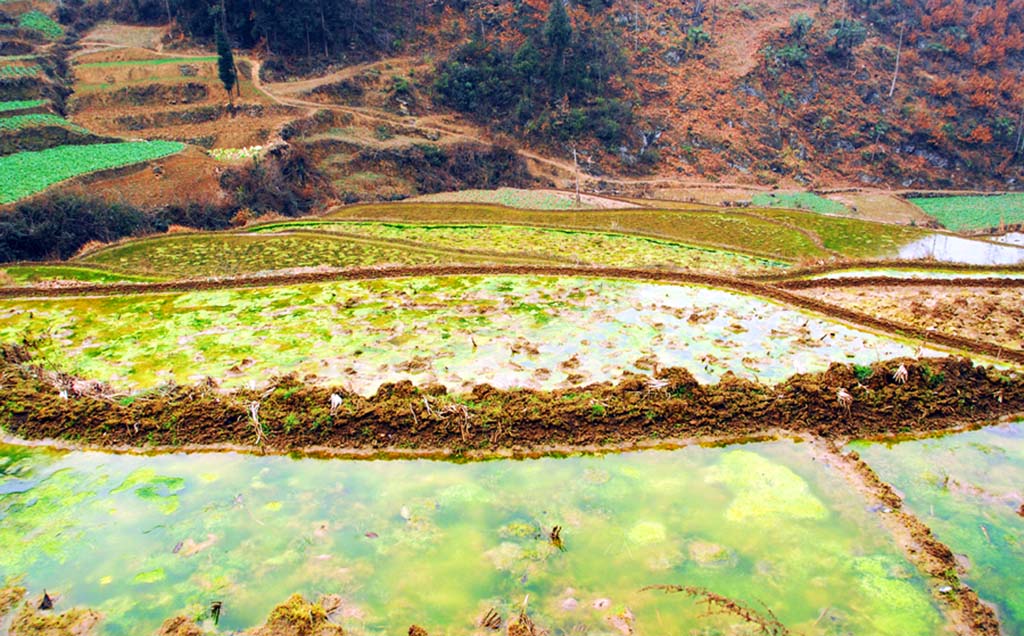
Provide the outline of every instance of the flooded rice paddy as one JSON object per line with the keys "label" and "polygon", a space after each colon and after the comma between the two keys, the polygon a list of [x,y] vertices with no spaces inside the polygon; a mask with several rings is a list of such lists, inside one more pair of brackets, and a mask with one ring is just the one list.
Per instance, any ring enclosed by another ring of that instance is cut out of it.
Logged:
{"label": "flooded rice paddy", "polygon": [[[372,462],[245,456],[232,454],[124,456],[0,447],[0,580],[60,595],[57,610],[83,604],[103,613],[102,635],[152,633],[167,616],[198,616],[214,601],[222,601],[221,634],[259,624],[271,608],[293,592],[340,595],[342,603],[334,618],[351,634],[399,634],[416,622],[435,634],[474,634],[476,621],[491,607],[506,618],[527,600],[533,621],[554,633],[620,634],[632,627],[640,634],[751,634],[729,617],[706,617],[705,607],[685,597],[640,590],[651,584],[699,585],[775,613],[794,633],[922,636],[942,634],[942,617],[927,586],[893,544],[877,516],[839,475],[799,443],[774,442],[730,447],[462,464],[421,461]],[[564,552],[551,545],[546,533],[561,525]]]}
{"label": "flooded rice paddy", "polygon": [[1017,264],[1024,262],[1024,247],[1014,245],[969,239],[947,234],[934,234],[903,246],[899,250],[895,258],[911,260],[924,259],[946,262],[988,266]]}
{"label": "flooded rice paddy", "polygon": [[891,483],[904,494],[907,505],[956,553],[960,553],[967,568],[966,580],[984,599],[997,603],[1005,634],[1024,634],[1024,481],[1024,422],[950,436],[891,444],[861,443],[852,445],[883,479]]}
{"label": "flooded rice paddy", "polygon": [[862,268],[827,272],[806,277],[811,280],[823,280],[851,278],[882,277],[900,279],[933,279],[940,280],[945,279],[974,278],[1019,279],[1024,278],[1024,272],[977,271],[965,271],[932,269],[924,270],[885,268]]}
{"label": "flooded rice paddy", "polygon": [[0,301],[0,342],[31,342],[46,363],[80,376],[106,381],[125,389],[146,389],[171,381],[184,385],[210,376],[225,386],[258,385],[276,375],[294,372],[308,381],[339,384],[358,393],[372,394],[381,383],[408,379],[419,385],[441,383],[454,390],[485,382],[498,387],[556,388],[617,379],[625,370],[651,374],[656,367],[685,367],[701,381],[714,383],[728,371],[755,381],[777,382],[799,372],[823,371],[835,360],[863,363],[919,353],[919,343],[880,336],[754,297],[702,287],[577,278],[494,276],[486,277],[435,277],[334,283],[274,288],[90,298]]}

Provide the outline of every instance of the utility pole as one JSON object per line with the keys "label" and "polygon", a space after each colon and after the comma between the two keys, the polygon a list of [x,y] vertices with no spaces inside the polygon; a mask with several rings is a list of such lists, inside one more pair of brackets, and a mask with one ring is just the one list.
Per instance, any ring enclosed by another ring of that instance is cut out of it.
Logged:
{"label": "utility pole", "polygon": [[900,68],[901,54],[905,28],[907,23],[905,21],[901,23],[901,30],[900,32],[894,72],[888,96],[892,99],[896,86],[896,84]]}
{"label": "utility pole", "polygon": [[577,151],[574,145],[573,152],[576,183],[576,190],[575,201],[577,207],[581,207],[580,175]]}

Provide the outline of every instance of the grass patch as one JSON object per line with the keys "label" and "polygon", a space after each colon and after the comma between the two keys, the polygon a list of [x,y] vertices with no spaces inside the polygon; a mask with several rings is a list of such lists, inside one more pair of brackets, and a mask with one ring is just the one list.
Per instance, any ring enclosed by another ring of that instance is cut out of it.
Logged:
{"label": "grass patch", "polygon": [[35,152],[24,152],[0,158],[0,203],[10,203],[41,191],[52,185],[76,176],[102,170],[119,167],[155,159],[179,152],[185,148],[183,143],[163,141],[129,142],[80,146],[75,145],[63,146]]}
{"label": "grass patch", "polygon": [[821,214],[848,214],[852,213],[847,207],[840,203],[809,192],[791,192],[787,193],[767,193],[754,195],[751,201],[754,206],[769,208],[780,208],[804,210]]}
{"label": "grass patch", "polygon": [[956,231],[989,229],[997,227],[1001,224],[1017,224],[1024,223],[1024,194],[1005,194],[990,196],[966,196],[914,198],[909,200],[949,230]]}

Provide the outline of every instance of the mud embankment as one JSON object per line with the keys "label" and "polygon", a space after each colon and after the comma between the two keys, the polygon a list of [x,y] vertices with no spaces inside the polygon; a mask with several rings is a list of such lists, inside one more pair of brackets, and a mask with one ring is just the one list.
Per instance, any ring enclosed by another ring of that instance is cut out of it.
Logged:
{"label": "mud embankment", "polygon": [[583,449],[641,446],[663,440],[762,437],[784,431],[834,438],[865,437],[948,430],[1024,412],[1024,378],[957,358],[887,361],[866,368],[834,363],[827,372],[795,375],[783,384],[768,386],[726,375],[719,384],[701,385],[684,369],[662,369],[655,378],[630,374],[617,382],[554,391],[502,390],[480,384],[467,394],[451,395],[441,386],[414,387],[411,383],[385,384],[371,397],[304,383],[292,376],[275,379],[268,390],[225,393],[212,384],[167,387],[131,396],[115,396],[96,383],[54,374],[35,365],[22,349],[8,347],[0,362],[5,397],[0,403],[0,429],[22,440],[56,440],[81,446],[122,449],[238,447],[259,452],[284,453],[314,449],[338,449],[354,453],[401,456],[409,453],[474,456],[550,448]]}

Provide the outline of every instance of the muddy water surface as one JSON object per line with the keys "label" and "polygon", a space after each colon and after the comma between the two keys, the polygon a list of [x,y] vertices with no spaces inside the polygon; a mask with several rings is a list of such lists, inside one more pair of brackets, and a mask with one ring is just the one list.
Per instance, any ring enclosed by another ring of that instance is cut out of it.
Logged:
{"label": "muddy water surface", "polygon": [[[724,448],[692,448],[606,456],[456,464],[425,461],[357,462],[214,454],[143,457],[0,448],[0,582],[17,580],[37,594],[42,588],[61,594],[58,609],[82,603],[104,613],[103,634],[150,634],[164,618],[176,614],[199,615],[211,601],[223,601],[222,632],[253,626],[292,592],[341,595],[344,603],[334,617],[353,634],[400,634],[414,621],[436,634],[473,634],[475,619],[492,607],[506,617],[526,600],[535,622],[555,633],[619,634],[631,624],[638,634],[742,633],[730,619],[702,617],[704,608],[681,596],[639,591],[648,584],[698,585],[772,611],[797,634],[929,635],[941,633],[941,617],[926,586],[880,526],[878,515],[801,445],[779,442]],[[546,533],[560,524],[566,551],[551,546]]]}
{"label": "muddy water surface", "polygon": [[1024,634],[1024,515],[1024,422],[955,435],[889,445],[860,443],[852,445],[881,477],[902,491],[910,508],[956,553],[960,553],[967,568],[966,579],[983,599],[997,603],[1006,634]]}
{"label": "muddy water surface", "polygon": [[439,383],[458,391],[483,382],[502,388],[522,387],[549,389],[617,379],[625,370],[651,374],[655,367],[684,367],[702,382],[715,382],[728,371],[752,380],[777,383],[798,372],[824,371],[834,360],[863,363],[915,354],[918,343],[883,337],[755,297],[702,287],[577,278],[493,276],[489,277],[432,277],[109,298],[0,301],[0,342],[35,342],[43,359],[69,373],[105,381],[127,390],[151,388],[167,382],[195,383],[209,376],[226,387],[262,384],[273,376],[294,372],[308,381],[345,386],[356,393],[373,394],[381,383],[408,379],[418,385]]}

